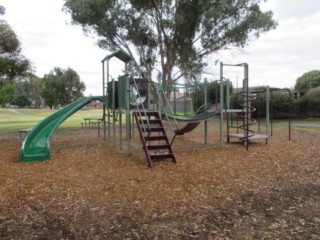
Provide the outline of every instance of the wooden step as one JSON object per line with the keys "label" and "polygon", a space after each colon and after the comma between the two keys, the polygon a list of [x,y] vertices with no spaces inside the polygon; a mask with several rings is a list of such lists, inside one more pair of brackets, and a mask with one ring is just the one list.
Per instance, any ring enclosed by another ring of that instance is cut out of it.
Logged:
{"label": "wooden step", "polygon": [[173,153],[162,153],[160,154],[154,154],[150,155],[151,160],[162,159],[174,159],[175,162],[175,158]]}
{"label": "wooden step", "polygon": [[145,132],[162,132],[165,130],[161,127],[150,127],[152,128],[145,127],[147,128],[142,128],[142,131]]}
{"label": "wooden step", "polygon": [[155,116],[153,117],[159,118],[159,113],[154,111],[146,111],[148,112],[143,112],[137,113],[137,117],[138,115],[139,117],[142,116],[150,116],[148,117],[153,116]]}
{"label": "wooden step", "polygon": [[157,124],[161,125],[161,120],[159,119],[148,119],[150,120],[145,119],[141,120],[140,118],[139,122],[140,124],[144,123],[144,125],[148,125],[148,123],[151,124]]}
{"label": "wooden step", "polygon": [[145,141],[152,141],[163,140],[167,141],[168,140],[166,135],[161,135],[159,136],[146,136],[144,137]]}
{"label": "wooden step", "polygon": [[155,144],[153,145],[148,145],[146,146],[148,150],[155,150],[166,149],[170,149],[171,145],[169,144]]}
{"label": "wooden step", "polygon": [[[136,120],[137,126],[141,140],[143,145],[143,149],[145,153],[148,162],[148,166],[152,168],[152,160],[161,159],[172,159],[173,162],[176,163],[176,159],[171,146],[161,119],[159,113],[160,112],[133,112],[134,116]],[[156,144],[147,145],[154,141],[163,141]],[[157,133],[160,133],[163,135],[158,135]],[[152,135],[150,133],[156,133]]]}

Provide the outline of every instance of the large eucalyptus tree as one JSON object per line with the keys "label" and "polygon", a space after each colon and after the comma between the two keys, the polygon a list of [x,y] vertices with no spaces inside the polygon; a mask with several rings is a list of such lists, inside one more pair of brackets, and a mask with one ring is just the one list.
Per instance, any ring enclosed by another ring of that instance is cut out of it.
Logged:
{"label": "large eucalyptus tree", "polygon": [[102,48],[112,51],[122,48],[135,58],[135,67],[147,77],[150,78],[154,68],[159,67],[162,74],[162,84],[167,93],[171,92],[173,82],[184,76],[200,73],[205,65],[206,57],[218,51],[233,47],[242,48],[253,38],[257,38],[262,33],[273,29],[277,24],[273,18],[271,11],[262,12],[259,5],[260,0],[65,0],[64,10],[70,14],[74,23],[82,26],[85,33],[98,36],[98,45]]}

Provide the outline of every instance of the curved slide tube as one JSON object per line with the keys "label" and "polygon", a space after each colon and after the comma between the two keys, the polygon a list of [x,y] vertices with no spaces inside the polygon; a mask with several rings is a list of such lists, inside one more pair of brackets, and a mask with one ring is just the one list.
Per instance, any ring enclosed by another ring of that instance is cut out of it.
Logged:
{"label": "curved slide tube", "polygon": [[55,131],[59,126],[63,122],[73,114],[87,104],[94,100],[102,101],[104,97],[95,97],[92,96],[79,99],[69,104],[58,111],[52,114],[43,120],[37,125],[31,131],[27,136],[23,142],[21,147],[19,157],[19,161],[25,162],[49,160],[51,158],[50,147],[50,141]]}
{"label": "curved slide tube", "polygon": [[173,115],[167,114],[168,117],[173,119],[174,118],[178,121],[190,123],[203,121],[211,118],[220,113],[220,110],[209,110],[211,111],[195,114],[197,115],[191,116],[183,116]]}
{"label": "curved slide tube", "polygon": [[176,135],[184,135],[186,133],[190,132],[196,128],[200,123],[201,122],[193,122],[191,123],[187,123],[184,127],[177,130],[175,132]]}

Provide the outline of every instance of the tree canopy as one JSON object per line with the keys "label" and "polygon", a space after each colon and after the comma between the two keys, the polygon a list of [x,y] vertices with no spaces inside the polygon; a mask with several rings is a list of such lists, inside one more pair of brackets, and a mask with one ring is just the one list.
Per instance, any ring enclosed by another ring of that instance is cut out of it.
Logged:
{"label": "tree canopy", "polygon": [[[4,20],[0,19],[0,88],[7,82],[13,82],[16,76],[22,76],[26,74],[31,71],[31,65],[28,59],[25,58],[21,53],[21,45],[19,40],[17,36],[8,23]],[[5,8],[2,6],[0,6],[0,16],[5,14]]]}
{"label": "tree canopy", "polygon": [[233,47],[242,48],[253,38],[276,27],[277,23],[273,20],[271,11],[261,12],[259,5],[260,0],[130,0],[65,0],[64,8],[71,16],[74,24],[78,24],[82,26],[85,33],[97,35],[99,47],[113,51],[120,48],[125,50],[135,59],[134,66],[146,77],[151,78],[152,71],[156,66],[162,73],[162,86],[169,92],[171,91],[172,83],[182,77],[201,73],[206,65],[206,57],[215,52]]}
{"label": "tree canopy", "polygon": [[320,86],[320,70],[313,70],[305,73],[296,80],[296,83],[294,89],[297,91],[307,91],[312,88],[314,88]]}
{"label": "tree canopy", "polygon": [[85,84],[81,81],[79,76],[76,71],[70,68],[66,70],[59,68],[54,68],[50,73],[45,75],[43,79],[43,88],[42,95],[46,104],[50,106],[51,108],[56,107],[59,105],[63,106],[72,102],[83,96],[83,92],[86,90]]}

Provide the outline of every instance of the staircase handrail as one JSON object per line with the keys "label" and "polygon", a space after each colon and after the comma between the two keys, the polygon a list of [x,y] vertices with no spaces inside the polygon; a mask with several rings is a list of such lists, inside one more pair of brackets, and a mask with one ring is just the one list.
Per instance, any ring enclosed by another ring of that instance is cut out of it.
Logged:
{"label": "staircase handrail", "polygon": [[[146,116],[147,116],[146,112],[147,112],[145,108],[143,103],[139,104],[137,102],[136,107],[136,109],[139,115],[139,118],[142,119],[142,116],[140,106],[143,106],[141,107],[145,117]],[[141,99],[141,96],[139,91],[138,86],[134,78],[132,78],[133,80],[134,85],[137,90],[137,94],[139,99]],[[144,132],[148,132],[148,135],[150,135],[150,131],[147,131],[147,129],[145,125],[144,121],[141,121],[143,128],[146,131]],[[148,118],[146,118],[147,122],[147,126],[149,130],[151,127],[150,123]],[[145,141],[144,146],[146,143]]]}
{"label": "staircase handrail", "polygon": [[[157,96],[159,100],[160,105],[169,124],[170,129],[174,136],[172,141],[172,143],[176,135],[176,132],[173,127],[169,117],[168,116],[167,112],[163,103],[162,99],[164,100],[169,109],[170,115],[172,116],[172,120],[173,120],[177,130],[179,129],[179,126],[177,121],[175,117],[172,109],[164,91],[161,85],[159,83],[157,86]],[[160,94],[161,92],[162,96]]]}

